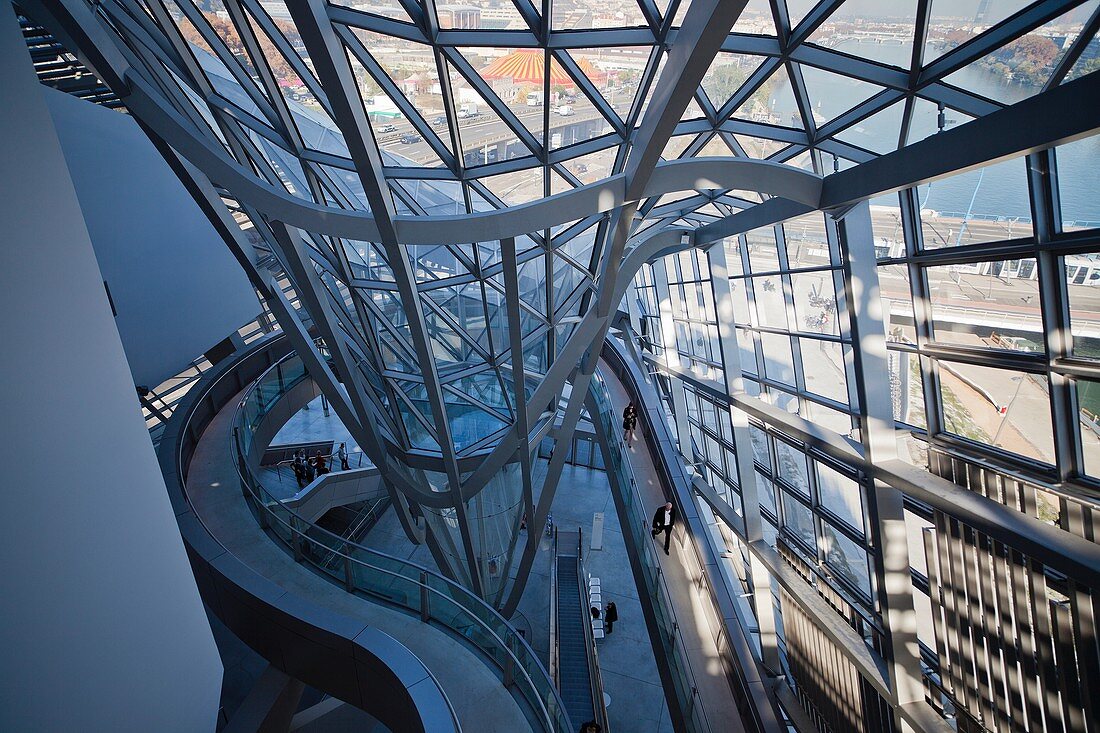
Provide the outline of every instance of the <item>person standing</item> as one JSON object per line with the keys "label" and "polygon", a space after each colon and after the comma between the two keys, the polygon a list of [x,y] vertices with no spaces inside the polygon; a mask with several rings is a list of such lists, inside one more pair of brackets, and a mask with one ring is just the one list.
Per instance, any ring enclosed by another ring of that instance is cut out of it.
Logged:
{"label": "person standing", "polygon": [[342,442],[339,447],[338,451],[338,455],[341,465],[341,470],[344,471],[350,470],[350,466],[348,460],[348,452],[346,447],[346,443]]}
{"label": "person standing", "polygon": [[318,450],[314,459],[314,464],[317,476],[321,476],[328,473],[328,466],[324,456],[320,450]]}
{"label": "person standing", "polygon": [[615,603],[613,601],[608,603],[604,611],[604,620],[607,634],[611,634],[613,629],[614,622],[618,620],[617,608]]}
{"label": "person standing", "polygon": [[305,487],[308,482],[306,477],[307,473],[304,457],[304,454],[300,451],[294,452],[292,467],[294,474],[300,489]]}
{"label": "person standing", "polygon": [[637,421],[637,409],[633,400],[624,408],[623,417],[624,438],[628,443],[632,442]]}
{"label": "person standing", "polygon": [[670,502],[666,502],[665,504],[657,508],[653,518],[652,529],[652,534],[655,539],[662,531],[665,535],[664,546],[665,555],[669,555],[670,542],[673,528],[676,520],[676,513],[674,505]]}

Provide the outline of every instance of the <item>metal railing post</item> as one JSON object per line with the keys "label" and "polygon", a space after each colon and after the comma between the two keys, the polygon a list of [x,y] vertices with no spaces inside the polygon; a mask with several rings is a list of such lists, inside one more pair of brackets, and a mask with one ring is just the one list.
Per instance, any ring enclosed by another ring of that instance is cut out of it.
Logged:
{"label": "metal railing post", "polygon": [[345,542],[344,549],[344,577],[345,587],[348,592],[353,592],[354,586],[352,568],[352,561],[350,555],[350,545]]}
{"label": "metal railing post", "polygon": [[515,672],[514,665],[514,652],[512,648],[512,640],[510,636],[505,639],[505,648],[506,654],[503,672],[503,683],[506,688],[511,686],[515,683],[514,676]]}
{"label": "metal railing post", "polygon": [[296,562],[302,562],[304,559],[304,554],[302,546],[302,535],[298,528],[297,516],[292,514],[290,517],[291,537],[294,554]]}
{"label": "metal railing post", "polygon": [[431,617],[430,610],[430,595],[428,590],[427,577],[427,572],[420,571],[420,614],[422,622],[428,623]]}

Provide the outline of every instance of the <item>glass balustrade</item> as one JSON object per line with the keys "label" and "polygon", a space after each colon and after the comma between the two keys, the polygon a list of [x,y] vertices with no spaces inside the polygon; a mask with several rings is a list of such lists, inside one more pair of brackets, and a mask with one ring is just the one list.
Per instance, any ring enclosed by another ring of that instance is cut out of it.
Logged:
{"label": "glass balustrade", "polygon": [[236,412],[234,447],[242,490],[254,509],[261,525],[293,552],[296,559],[308,563],[352,592],[413,612],[475,647],[497,670],[505,684],[513,686],[537,717],[541,730],[556,733],[569,733],[573,731],[555,686],[531,647],[502,616],[467,589],[425,568],[354,543],[309,523],[272,496],[250,471],[245,457],[252,446],[254,432],[282,397],[308,376],[300,359],[292,354],[268,369],[246,393]]}

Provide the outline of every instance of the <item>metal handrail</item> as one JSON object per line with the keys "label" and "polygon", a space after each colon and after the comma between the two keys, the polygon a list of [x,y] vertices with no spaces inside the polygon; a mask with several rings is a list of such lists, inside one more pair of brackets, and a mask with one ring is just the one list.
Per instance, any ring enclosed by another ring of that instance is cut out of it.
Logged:
{"label": "metal handrail", "polygon": [[[592,620],[590,616],[591,603],[583,556],[583,529],[578,527],[578,545],[577,549],[578,573],[578,580],[581,596],[585,601],[585,622],[582,624],[587,645],[590,651],[588,658],[590,677],[590,686],[594,713],[603,733],[610,733],[610,727],[608,719],[606,706],[604,702],[602,674],[600,667],[597,647],[592,628]],[[603,609],[606,615],[606,604]]]}
{"label": "metal handrail", "polygon": [[[236,455],[236,468],[245,498],[252,501],[262,527],[289,546],[298,561],[308,560],[323,573],[344,585],[349,591],[384,597],[387,601],[419,614],[425,622],[435,621],[488,656],[501,671],[506,686],[514,684],[535,713],[543,730],[549,733],[570,733],[572,727],[557,690],[532,648],[496,610],[462,586],[425,567],[349,541],[304,519],[292,509],[270,495],[249,469],[241,441],[245,430],[251,438],[251,429],[243,418],[250,399],[273,371],[278,373],[278,389],[252,418],[258,421],[269,412],[269,407],[307,376],[304,370],[288,384],[284,384],[281,368],[284,363],[299,357],[293,352],[266,369],[245,391],[234,413],[233,445]],[[344,559],[341,577],[313,560],[312,554],[317,546]],[[404,595],[404,602],[396,595],[403,583],[416,592]],[[441,613],[431,614],[432,599],[437,599]],[[333,544],[327,544],[307,535],[310,530]],[[370,562],[351,556],[352,552],[371,558]],[[394,565],[393,570],[379,564]]]}

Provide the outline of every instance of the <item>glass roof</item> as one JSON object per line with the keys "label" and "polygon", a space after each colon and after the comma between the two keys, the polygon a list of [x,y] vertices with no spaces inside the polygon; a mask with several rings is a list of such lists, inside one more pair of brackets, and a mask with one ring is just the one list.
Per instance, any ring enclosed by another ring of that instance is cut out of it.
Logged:
{"label": "glass roof", "polygon": [[[544,5],[524,0],[477,0],[441,6],[409,0],[352,0],[332,6],[328,16],[333,42],[348,56],[359,98],[401,212],[438,213],[408,204],[404,189],[411,178],[458,181],[454,197],[467,211],[516,205],[598,181],[622,170],[619,148],[630,143],[690,0],[561,0]],[[1079,36],[1100,0],[1028,3],[1024,0],[932,0],[926,29],[917,24],[917,0],[778,0],[751,0],[707,72],[665,152],[665,159],[714,156],[762,157],[829,174],[959,125],[1091,70],[1088,52],[1071,64],[1061,63],[1074,43],[1096,44]],[[300,196],[313,197],[302,166],[342,179],[336,169],[355,170],[303,41],[283,0],[214,0],[200,3],[178,0],[153,16],[171,19],[221,99],[208,99],[203,79],[175,74],[204,118],[211,115],[204,98],[223,116],[246,112],[248,133],[257,142],[256,165],[274,167],[289,190]],[[290,102],[297,130],[282,129],[278,107]],[[304,161],[298,147],[332,156],[331,162]]]}

